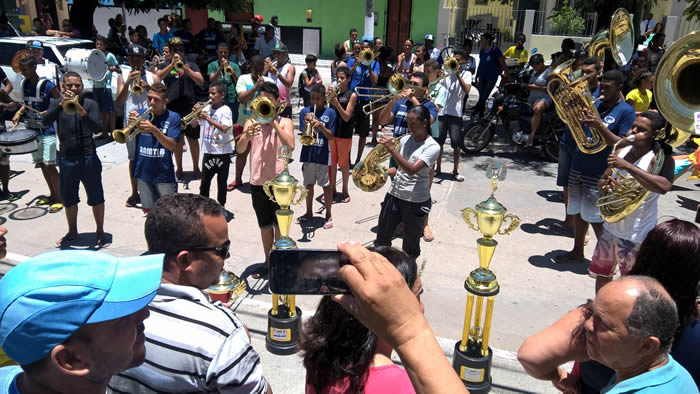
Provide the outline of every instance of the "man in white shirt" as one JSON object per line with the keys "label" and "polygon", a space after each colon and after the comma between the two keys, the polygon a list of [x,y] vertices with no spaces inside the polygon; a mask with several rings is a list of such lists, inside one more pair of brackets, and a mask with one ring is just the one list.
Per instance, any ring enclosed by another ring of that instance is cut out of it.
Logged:
{"label": "man in white shirt", "polygon": [[652,19],[654,15],[650,12],[646,18],[646,19],[642,20],[641,24],[640,25],[640,35],[644,37],[645,33],[655,28],[656,22]]}

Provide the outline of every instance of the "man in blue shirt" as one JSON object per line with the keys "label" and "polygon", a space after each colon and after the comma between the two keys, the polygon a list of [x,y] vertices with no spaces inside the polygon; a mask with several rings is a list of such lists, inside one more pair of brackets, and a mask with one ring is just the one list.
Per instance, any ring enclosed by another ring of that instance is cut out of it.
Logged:
{"label": "man in blue shirt", "polygon": [[[487,32],[481,35],[480,46],[480,60],[476,76],[476,83],[480,96],[475,108],[476,113],[480,116],[483,116],[486,102],[496,84],[499,77],[506,68],[505,58],[499,47],[493,42],[494,38],[492,34]],[[507,76],[504,73],[504,78]]]}
{"label": "man in blue shirt", "polygon": [[306,205],[306,213],[298,218],[298,223],[314,218],[312,209],[315,183],[323,188],[325,209],[326,213],[324,229],[332,229],[333,223],[331,214],[333,195],[329,179],[330,153],[328,141],[334,138],[336,123],[336,112],[331,108],[325,106],[325,88],[323,84],[317,83],[311,87],[311,107],[304,107],[300,114],[300,131],[304,132],[307,122],[310,122],[312,128],[315,132],[315,143],[309,146],[305,145],[301,149],[300,161],[302,162],[303,180],[307,190]]}
{"label": "man in blue shirt", "polygon": [[[147,94],[148,103],[152,113],[151,117],[140,121],[136,129],[140,130],[136,143],[136,152],[133,177],[137,178],[138,189],[144,213],[148,213],[157,200],[162,196],[177,192],[177,186],[172,158],[172,153],[175,149],[178,141],[181,137],[181,118],[177,113],[167,110],[166,105],[168,101],[166,96],[167,88],[160,82],[151,86]],[[130,112],[130,122],[138,115],[146,110],[139,110]]]}
{"label": "man in blue shirt", "polygon": [[426,107],[429,111],[431,116],[430,123],[433,124],[437,118],[437,107],[425,95],[428,89],[429,80],[427,75],[422,72],[414,72],[411,77],[410,84],[422,87],[425,89],[406,89],[399,94],[393,96],[388,104],[381,111],[379,117],[379,124],[386,125],[393,122],[394,127],[393,132],[394,138],[408,133],[408,127],[406,119],[407,111],[413,107],[419,105]]}
{"label": "man in blue shirt", "polygon": [[160,30],[154,34],[152,42],[153,47],[157,52],[158,55],[163,56],[163,45],[167,43],[174,36],[172,32],[168,31],[168,21],[164,18],[158,18],[158,25]]}
{"label": "man in blue shirt", "polygon": [[581,122],[586,126],[585,131],[590,134],[589,128],[593,128],[601,135],[608,147],[595,154],[587,154],[582,152],[577,148],[573,156],[569,174],[567,214],[574,215],[575,227],[575,241],[573,250],[555,258],[556,263],[584,260],[584,251],[585,235],[588,229],[588,223],[592,225],[597,237],[601,235],[603,221],[596,203],[599,196],[598,181],[607,167],[607,158],[611,151],[611,146],[618,141],[632,128],[636,115],[633,107],[626,103],[620,93],[625,79],[621,71],[611,70],[604,73],[600,82],[600,94],[603,98],[595,104],[600,117],[590,114]]}
{"label": "man in blue shirt", "polygon": [[[349,86],[349,90],[354,91],[358,94],[358,101],[354,110],[353,117],[355,120],[355,133],[359,135],[358,148],[356,163],[360,161],[366,143],[366,139],[370,131],[370,117],[362,111],[364,106],[371,100],[361,94],[367,94],[372,92],[362,88],[367,87],[371,87],[377,83],[380,70],[379,62],[375,59],[369,66],[362,64],[359,58],[359,54],[363,47],[370,48],[371,42],[367,41],[363,44],[358,41],[353,44],[353,57],[347,61],[347,66],[350,70],[351,78]],[[360,88],[356,92],[354,88]]]}

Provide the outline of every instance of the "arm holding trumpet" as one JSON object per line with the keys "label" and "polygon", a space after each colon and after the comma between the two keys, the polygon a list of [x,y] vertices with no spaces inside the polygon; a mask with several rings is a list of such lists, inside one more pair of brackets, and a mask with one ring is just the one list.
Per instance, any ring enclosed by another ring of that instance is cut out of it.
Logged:
{"label": "arm holding trumpet", "polygon": [[305,115],[303,124],[300,121],[300,129],[304,131],[305,123],[310,123],[311,127],[318,132],[318,131],[322,132],[325,138],[330,141],[334,138],[333,131],[327,128],[324,123],[317,118],[314,113],[310,112]]}
{"label": "arm holding trumpet", "polygon": [[[138,124],[136,128],[143,134],[152,134],[159,141],[162,146],[170,151],[174,151],[177,145],[177,143],[175,139],[169,137],[162,132],[160,128],[156,127],[151,121],[146,119],[142,119]],[[129,114],[129,124],[135,121],[139,114],[137,111],[131,111]],[[169,126],[172,128],[180,128],[179,122],[174,122]],[[174,134],[179,135],[179,132]]]}
{"label": "arm holding trumpet", "polygon": [[217,129],[224,131],[228,130],[232,125],[227,125],[217,121],[212,117],[210,115],[208,110],[201,110],[203,106],[202,103],[196,103],[193,108],[193,111],[198,111],[200,110],[199,114],[199,119],[205,121],[209,123]]}

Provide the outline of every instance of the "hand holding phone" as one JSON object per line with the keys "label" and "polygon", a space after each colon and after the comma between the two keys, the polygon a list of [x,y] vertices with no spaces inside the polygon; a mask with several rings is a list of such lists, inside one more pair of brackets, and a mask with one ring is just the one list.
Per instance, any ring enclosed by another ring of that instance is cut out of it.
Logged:
{"label": "hand holding phone", "polygon": [[349,263],[348,259],[337,250],[299,249],[280,249],[271,251],[270,258],[270,274],[269,285],[272,292],[277,294],[314,295],[345,294],[349,293],[348,287],[339,276],[339,270],[341,266]]}

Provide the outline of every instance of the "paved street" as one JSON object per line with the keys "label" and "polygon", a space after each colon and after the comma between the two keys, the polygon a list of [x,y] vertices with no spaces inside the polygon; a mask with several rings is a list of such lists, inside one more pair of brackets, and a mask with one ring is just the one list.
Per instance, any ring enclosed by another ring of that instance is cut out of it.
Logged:
{"label": "paved street", "polygon": [[[532,392],[554,391],[550,385],[526,377],[513,357],[523,339],[546,326],[572,308],[593,297],[594,281],[586,275],[588,262],[554,265],[552,257],[573,247],[572,234],[550,230],[548,226],[564,214],[560,191],[555,185],[556,164],[546,162],[537,154],[516,152],[508,145],[493,143],[483,153],[462,158],[461,167],[466,182],[456,183],[449,174],[437,177],[432,188],[433,208],[429,219],[436,239],[430,243],[422,242],[421,265],[426,316],[437,336],[441,337],[447,354],[451,355],[453,343],[461,334],[466,297],[463,283],[469,272],[478,266],[476,239],[480,236],[462,221],[460,209],[471,207],[489,197],[490,185],[484,173],[486,159],[492,157],[503,160],[508,166],[508,178],[499,184],[496,198],[521,220],[521,227],[510,235],[496,237],[499,243],[491,267],[498,277],[502,289],[496,300],[490,343],[497,350],[494,365],[494,387],[497,392]],[[262,249],[248,190],[244,187],[228,194],[227,208],[236,216],[229,224],[229,235],[234,247],[227,268],[247,279],[250,290],[236,304],[238,313],[251,328],[256,348],[262,355],[264,369],[276,392],[291,393],[303,392],[303,370],[298,356],[280,357],[269,354],[264,350],[265,316],[271,299],[265,283],[253,279],[247,274],[263,260]],[[29,155],[12,158],[11,190],[26,193],[14,204],[0,203],[0,222],[9,229],[8,248],[13,254],[29,256],[54,249],[52,244],[66,232],[65,213],[50,214],[41,208],[23,209],[36,196],[48,192],[39,169],[34,169]],[[112,238],[112,244],[104,251],[119,256],[137,255],[146,250],[143,228],[144,216],[139,209],[124,208],[124,202],[130,193],[125,146],[110,142],[99,147],[98,152],[104,166],[103,179],[106,201],[106,230]],[[373,193],[362,192],[351,184],[351,203],[333,205],[334,229],[323,230],[323,213],[316,213],[317,219],[301,226],[292,224],[291,234],[300,248],[334,248],[337,241],[353,240],[369,244],[375,237],[376,217],[387,187]],[[693,220],[698,202],[700,182],[688,182],[686,175],[659,202],[661,216]],[[89,248],[94,242],[94,224],[82,190],[78,229],[83,232],[74,247]],[[307,316],[314,311],[319,297],[300,297],[296,300]],[[289,171],[298,179],[302,178],[298,147]],[[180,192],[199,192],[199,181],[180,184]],[[452,150],[446,146],[444,170],[452,170]],[[591,241],[586,248],[586,256],[591,258],[596,240],[591,230]],[[185,156],[186,170],[192,166],[189,151]],[[304,206],[294,206],[295,217],[303,213]],[[317,211],[323,206],[317,200],[313,209]],[[326,80],[330,80],[327,68],[322,67]],[[297,63],[297,74],[304,68]],[[400,247],[400,238],[393,245]]]}

